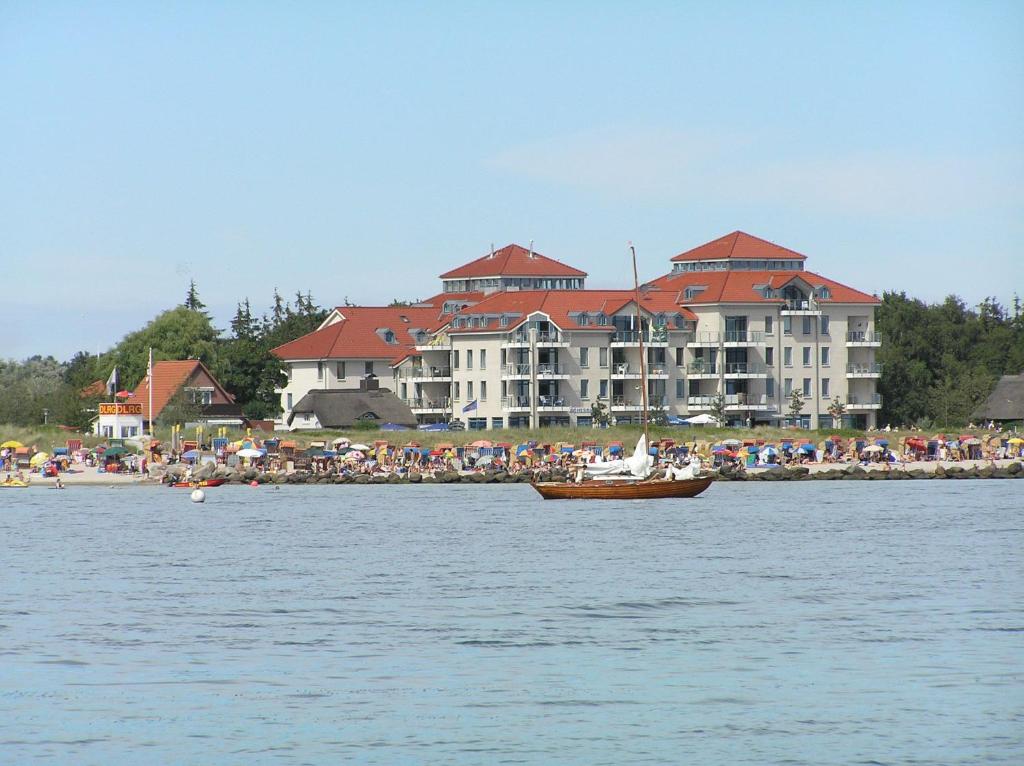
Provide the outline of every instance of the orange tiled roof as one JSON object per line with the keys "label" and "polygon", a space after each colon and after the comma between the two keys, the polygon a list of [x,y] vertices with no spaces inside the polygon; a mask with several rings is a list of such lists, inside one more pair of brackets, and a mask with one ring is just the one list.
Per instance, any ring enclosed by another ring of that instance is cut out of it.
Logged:
{"label": "orange tiled roof", "polygon": [[[526,321],[530,314],[538,312],[545,314],[562,330],[614,331],[612,324],[598,325],[591,322],[581,326],[577,320],[578,312],[585,312],[591,315],[602,313],[610,317],[635,301],[634,290],[567,290],[553,291],[536,290],[530,291],[496,293],[461,313],[467,316],[513,314],[518,315],[505,327],[500,327],[497,321],[490,321],[486,327],[461,327],[449,331],[453,333],[510,331]],[[696,319],[696,315],[676,302],[676,294],[655,289],[641,290],[641,306],[648,314],[677,313],[690,320]]]}
{"label": "orange tiled roof", "polygon": [[[181,387],[187,384],[197,371],[203,370],[229,401],[234,402],[233,396],[224,390],[200,360],[181,360],[179,361],[156,361],[153,366],[153,378],[155,382],[153,392],[153,410],[157,418]],[[135,389],[130,401],[142,404],[143,420],[150,420],[149,405],[149,380],[147,374]]]}
{"label": "orange tiled roof", "polygon": [[849,303],[880,304],[880,299],[809,271],[729,271],[682,272],[670,273],[652,281],[649,285],[681,297],[687,287],[703,287],[704,289],[685,302],[690,305],[721,303],[779,303],[781,298],[765,298],[758,288],[765,286],[777,289],[794,279],[802,280],[812,287],[828,286],[832,296],[827,299],[817,299],[822,303]]}
{"label": "orange tiled roof", "polygon": [[738,231],[736,231],[722,237],[675,256],[670,260],[674,262],[703,260],[740,259],[773,260],[805,260],[806,256],[763,239]]}
{"label": "orange tiled roof", "polygon": [[484,256],[440,275],[440,279],[452,279],[500,276],[575,277],[586,277],[587,273],[535,252],[532,252],[516,244],[511,244],[493,253]]}
{"label": "orange tiled roof", "polygon": [[[416,342],[410,330],[433,331],[444,325],[447,320],[440,307],[362,307],[342,306],[337,309],[343,319],[273,349],[272,353],[282,359],[384,359],[391,360],[402,357]],[[382,336],[385,330],[392,330],[396,343],[387,343]]]}

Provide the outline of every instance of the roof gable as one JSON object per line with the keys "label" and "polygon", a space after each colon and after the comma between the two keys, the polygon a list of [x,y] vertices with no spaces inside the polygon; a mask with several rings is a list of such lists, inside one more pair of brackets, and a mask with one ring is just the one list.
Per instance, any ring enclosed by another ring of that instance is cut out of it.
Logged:
{"label": "roof gable", "polygon": [[586,277],[587,273],[515,244],[511,244],[496,251],[440,275],[440,279],[451,279],[507,276],[542,277]]}
{"label": "roof gable", "polygon": [[[221,385],[200,360],[166,360],[153,363],[153,417],[158,418],[171,399],[184,387],[201,377],[212,384],[217,394],[228,403],[234,403],[234,397]],[[144,420],[151,420],[149,409],[149,376],[147,375],[138,385],[132,395],[133,401],[142,404]]]}
{"label": "roof gable", "polygon": [[672,262],[733,259],[778,260],[805,260],[806,256],[797,252],[741,231],[736,231],[671,258]]}

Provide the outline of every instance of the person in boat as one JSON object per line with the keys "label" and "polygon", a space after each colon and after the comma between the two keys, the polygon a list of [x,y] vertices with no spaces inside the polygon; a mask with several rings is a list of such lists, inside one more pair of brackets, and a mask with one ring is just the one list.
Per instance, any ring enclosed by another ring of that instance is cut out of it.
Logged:
{"label": "person in boat", "polygon": [[56,479],[55,488],[56,489],[64,489],[65,487],[59,475]]}

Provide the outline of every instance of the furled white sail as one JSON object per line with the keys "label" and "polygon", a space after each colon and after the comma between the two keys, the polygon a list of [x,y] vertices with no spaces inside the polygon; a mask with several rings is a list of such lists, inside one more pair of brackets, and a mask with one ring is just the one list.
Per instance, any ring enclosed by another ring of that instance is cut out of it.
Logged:
{"label": "furled white sail", "polygon": [[650,473],[653,467],[653,458],[649,455],[645,435],[641,436],[632,455],[624,459],[591,463],[585,464],[585,478],[621,478],[629,476],[635,478],[646,478]]}

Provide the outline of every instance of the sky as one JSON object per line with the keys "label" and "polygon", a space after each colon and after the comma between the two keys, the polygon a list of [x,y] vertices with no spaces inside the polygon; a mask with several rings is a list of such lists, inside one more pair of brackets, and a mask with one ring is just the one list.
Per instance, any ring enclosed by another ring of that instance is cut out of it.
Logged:
{"label": "sky", "polygon": [[590,288],[629,286],[628,241],[636,245],[642,280],[666,273],[671,256],[738,229],[805,253],[808,268],[872,294],[898,290],[932,302],[954,292],[973,305],[991,294],[1007,305],[1024,285],[1024,2],[808,2],[208,3],[0,2],[0,359],[103,351],[162,311],[181,303],[193,278],[218,327],[226,327],[239,299],[265,311],[276,287],[285,297],[309,290],[320,305],[376,304],[437,294],[440,273],[513,241],[588,271]]}

